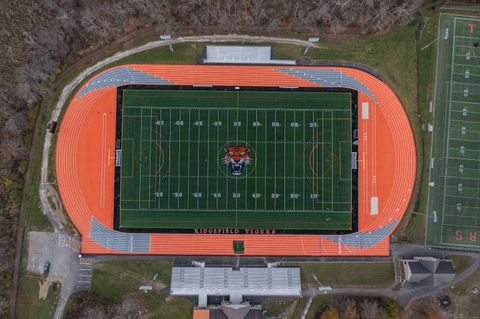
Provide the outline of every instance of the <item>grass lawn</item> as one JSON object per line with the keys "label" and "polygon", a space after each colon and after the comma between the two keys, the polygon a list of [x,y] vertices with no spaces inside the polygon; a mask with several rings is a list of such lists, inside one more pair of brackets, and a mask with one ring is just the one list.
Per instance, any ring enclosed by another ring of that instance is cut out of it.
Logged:
{"label": "grass lawn", "polygon": [[60,290],[60,286],[57,287],[53,284],[49,289],[47,298],[44,300],[38,298],[39,286],[39,282],[44,279],[42,276],[29,273],[23,273],[20,279],[17,305],[16,312],[16,317],[20,319],[29,319],[33,318],[40,319],[48,319],[53,318]]}
{"label": "grass lawn", "polygon": [[[99,296],[110,300],[114,302],[120,302],[125,295],[136,293],[141,294],[145,300],[146,308],[152,318],[168,319],[171,318],[191,318],[193,309],[193,304],[189,299],[175,297],[170,300],[165,299],[169,294],[153,290],[145,294],[139,291],[139,286],[149,284],[155,287],[158,283],[167,286],[170,284],[170,280],[172,263],[168,262],[154,261],[112,261],[96,265],[93,272],[92,283],[92,292]],[[155,274],[158,274],[155,281],[152,280]]]}
{"label": "grass lawn", "polygon": [[308,313],[307,314],[306,318],[308,319],[312,319],[316,318],[316,315],[320,312],[329,304],[335,299],[336,299],[336,296],[330,295],[319,295],[314,298]]}
{"label": "grass lawn", "polygon": [[304,309],[307,303],[309,298],[305,297],[302,297],[298,299],[296,306],[292,314],[289,318],[290,319],[300,319],[302,315]]}
{"label": "grass lawn", "polygon": [[262,307],[266,312],[265,316],[270,317],[277,317],[283,313],[286,313],[292,305],[296,300],[297,299],[291,298],[285,298],[283,299],[269,299],[265,300],[261,303]]}
{"label": "grass lawn", "polygon": [[474,260],[473,258],[469,256],[454,255],[450,255],[445,258],[451,260],[454,266],[456,273],[459,274],[466,270],[469,266],[473,264]]}
{"label": "grass lawn", "polygon": [[321,284],[336,287],[377,287],[379,288],[392,286],[395,276],[393,263],[389,262],[373,263],[324,263],[289,263],[288,266],[296,266],[301,268],[301,280],[303,285],[314,286],[318,286],[318,283],[313,278],[312,274],[316,275]]}
{"label": "grass lawn", "polygon": [[170,282],[171,271],[172,263],[168,262],[152,261],[112,261],[96,265],[93,272],[92,283],[92,291],[102,297],[115,301],[119,301],[122,296],[128,293],[138,291],[140,285],[153,284],[152,280],[155,274],[158,274],[157,280],[168,286]]}

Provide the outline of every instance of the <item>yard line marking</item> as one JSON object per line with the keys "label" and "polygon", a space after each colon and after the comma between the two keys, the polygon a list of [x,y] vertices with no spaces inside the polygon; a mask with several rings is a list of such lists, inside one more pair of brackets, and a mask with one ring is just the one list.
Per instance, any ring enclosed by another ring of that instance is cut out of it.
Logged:
{"label": "yard line marking", "polygon": [[[322,210],[324,210],[325,209],[324,204],[324,197],[325,193],[324,188],[325,190],[324,179],[325,176],[324,171],[324,162],[325,164],[324,155],[324,151],[322,147],[321,157],[322,169],[321,167],[322,173],[321,177],[322,186],[321,190],[322,196]],[[321,127],[322,125],[321,132],[321,138],[322,144],[324,141],[324,113],[321,113]],[[333,128],[330,129],[333,130]],[[319,181],[315,182],[318,183],[318,182]],[[317,148],[318,150],[318,145]],[[317,176],[318,178],[318,173]]]}
{"label": "yard line marking", "polygon": [[[453,42],[452,47],[452,59],[451,64],[452,62],[450,81],[449,90],[450,88],[449,96],[448,115],[447,119],[450,119],[451,115],[451,109],[452,97],[453,85],[451,85],[453,78],[453,64],[455,61],[454,52],[455,54],[455,42],[456,36],[455,38],[456,26],[456,18],[454,18]],[[447,128],[446,133],[447,135],[446,144],[445,175],[448,175],[448,166],[449,144],[449,137],[450,125],[450,121],[447,121]],[[442,225],[444,225],[445,207],[445,196],[443,196],[442,220]],[[446,192],[446,178],[444,178],[444,190],[443,194],[447,193]],[[440,242],[443,243],[443,228],[442,226]]]}
{"label": "yard line marking", "polygon": [[[303,119],[303,140],[306,141],[307,139],[305,133],[306,135],[305,129],[306,125],[305,118],[305,111],[302,111]],[[303,187],[302,206],[303,211],[305,208],[305,177],[303,180]],[[304,153],[302,157],[304,159],[303,161],[303,165],[306,169],[306,163],[309,160],[305,157],[307,156],[305,153],[306,149],[304,146],[303,151],[304,149]],[[304,177],[308,176],[305,168],[304,170]]]}
{"label": "yard line marking", "polygon": [[[337,144],[332,141],[334,141],[333,136],[334,121],[333,120],[333,113],[332,111],[330,115],[331,119],[331,139],[332,143],[331,162],[330,164],[331,168],[331,187],[330,210],[334,211],[333,210],[333,187],[334,169],[334,164],[333,155],[335,148],[335,144]],[[323,178],[322,181],[323,183]]]}
{"label": "yard line marking", "polygon": [[[286,168],[287,164],[286,157],[286,145],[287,144],[283,143],[284,155],[284,160],[283,164],[284,168],[283,180],[284,184],[284,195],[285,193],[284,200],[284,211],[286,208],[286,197],[287,199],[286,193],[287,195],[286,188]],[[284,132],[284,143],[286,140],[286,131],[287,120],[286,111],[284,111],[284,122],[283,126]]]}
{"label": "yard line marking", "polygon": [[[258,131],[258,125],[255,129],[255,147],[257,147]],[[257,170],[255,170],[255,193],[258,193],[257,186]],[[258,112],[259,111],[255,110],[255,121],[258,122]],[[256,198],[255,200],[255,210],[257,210],[257,204],[258,200]],[[256,156],[255,161],[257,161],[258,160],[258,156]],[[257,164],[255,163],[254,163],[255,165]],[[266,196],[266,194],[263,195]]]}
{"label": "yard line marking", "polygon": [[143,123],[143,109],[141,109],[140,112],[141,117],[140,122],[141,122],[140,125],[140,149],[139,156],[140,154],[139,167],[139,177],[138,196],[138,207],[140,210],[141,198],[141,186],[142,182],[141,177],[141,165],[143,156],[142,155],[142,143]]}
{"label": "yard line marking", "polygon": [[[187,174],[190,175],[190,155],[191,155],[190,151],[191,149],[190,142],[187,142]],[[191,110],[189,107],[188,112],[188,138],[190,141],[191,137]],[[190,189],[190,182],[188,182],[187,185],[187,207],[190,208],[190,196],[191,198]]]}
{"label": "yard line marking", "polygon": [[[168,187],[168,193],[167,200],[168,198],[168,203],[167,203],[169,208],[171,207],[170,203],[171,191],[171,165],[172,159],[169,153],[169,160]],[[171,146],[171,141],[170,141],[172,136],[171,134],[172,118],[171,113],[172,115],[172,109],[169,109],[169,143]]]}
{"label": "yard line marking", "polygon": [[[209,188],[210,184],[209,179],[209,174],[210,160],[209,156],[210,152],[210,143],[207,143],[207,162],[206,166],[207,176],[207,181],[206,203],[206,207],[209,208],[209,196],[210,198]],[[211,141],[210,140],[210,110],[208,110],[207,113],[207,140]]]}
{"label": "yard line marking", "polygon": [[[466,85],[476,86],[480,86],[480,84],[473,83],[465,81],[466,82],[460,82],[452,81],[451,83],[465,86]],[[462,91],[458,91],[455,93],[459,93]],[[470,75],[473,76],[475,75]]]}
{"label": "yard line marking", "polygon": [[[264,164],[265,162],[264,187],[265,197],[264,204],[264,208],[266,211],[267,207],[267,181],[266,176],[268,175],[267,172],[267,160],[268,158],[267,146],[266,144],[264,149],[265,151]],[[265,140],[267,140],[267,127],[268,127],[267,123],[268,121],[267,112],[265,109],[264,111],[265,118],[264,123],[264,128]]]}
{"label": "yard line marking", "polygon": [[[229,127],[230,123],[229,110],[226,110],[227,116],[227,123],[225,124],[227,127],[227,129],[226,140],[229,141],[229,131],[230,131]],[[226,178],[226,183],[225,181],[226,186],[225,201],[225,207],[228,208],[228,196],[229,180],[230,179]],[[228,166],[227,169],[227,173],[225,174],[228,174]]]}
{"label": "yard line marking", "polygon": [[[277,128],[275,125],[274,130],[274,142],[275,140],[274,149],[274,178],[275,176],[274,183],[274,192],[277,193],[277,182],[276,178],[277,172],[277,160],[276,162],[277,155],[276,151],[277,151],[276,145],[277,137]],[[275,108],[274,111],[274,121],[277,122],[277,112]],[[274,200],[274,210],[276,210],[276,205],[277,200],[275,198]]]}
{"label": "yard line marking", "polygon": [[[238,111],[239,103],[239,94],[237,90],[236,94],[237,98],[237,106],[235,115],[236,117],[236,121],[238,124],[239,120],[239,109]],[[234,128],[236,128],[236,143],[240,142],[239,141],[239,127],[238,125]],[[235,193],[238,193],[238,178],[235,178]],[[238,196],[235,200],[235,206],[236,212],[238,209],[238,205],[239,199]],[[236,213],[235,216],[235,228],[237,225],[237,219],[238,213]]]}
{"label": "yard line marking", "polygon": [[[158,140],[158,144],[160,145],[160,149],[159,160],[161,160],[163,149],[161,146],[162,140],[162,129],[163,125],[161,125],[159,126],[159,130],[158,139],[155,140],[157,141]],[[162,180],[161,167],[159,163],[158,176],[158,192],[161,192],[161,178]],[[168,160],[170,164],[169,155],[170,154],[165,154],[167,155],[166,157],[164,153],[163,156],[164,160]],[[163,118],[163,112],[164,111],[160,110],[160,121],[164,121]],[[157,207],[160,207],[160,204],[162,200],[159,197]]]}
{"label": "yard line marking", "polygon": [[469,104],[479,105],[480,107],[480,103],[477,102],[465,101],[452,100],[453,103]]}
{"label": "yard line marking", "polygon": [[[179,139],[178,148],[179,146],[178,155],[178,171],[180,176],[181,168],[181,125],[178,125],[178,133]],[[180,178],[177,178],[177,193],[180,192]],[[181,197],[177,196],[177,208],[180,208],[180,198]],[[179,110],[179,121],[181,121],[181,116],[182,112],[183,111]]]}
{"label": "yard line marking", "polygon": [[480,143],[480,140],[465,139],[451,138],[452,141],[470,142]]}
{"label": "yard line marking", "polygon": [[[197,187],[196,191],[197,193],[199,192],[199,188],[200,178],[199,179],[200,173],[200,125],[198,125],[197,128],[198,128],[197,133],[198,137],[197,150]],[[200,116],[200,109],[197,110],[198,117],[197,121],[200,121],[201,117]],[[199,207],[200,201],[200,197],[197,197],[197,210]],[[208,153],[208,144],[210,143],[207,143],[207,155]],[[207,176],[208,174],[208,167],[207,169]],[[207,193],[208,195],[208,190]]]}
{"label": "yard line marking", "polygon": [[[314,189],[316,184],[318,180],[315,177],[318,176],[318,166],[316,166],[318,160],[315,156],[315,149],[316,147],[318,152],[318,147],[315,143],[315,125],[312,125],[312,139],[314,143],[313,142],[312,155],[312,161],[313,167],[311,167],[312,171],[312,176],[314,177],[312,189]],[[311,123],[316,123],[315,111],[313,111],[312,114],[312,119]],[[315,204],[314,201],[310,201],[312,202],[312,210],[316,209],[315,208]],[[323,113],[319,113],[321,114],[323,119]]]}
{"label": "yard line marking", "polygon": [[[219,188],[218,190],[219,184],[219,169],[217,169],[216,180],[216,193],[218,194],[219,192]],[[219,141],[219,137],[220,133],[219,130],[219,126],[217,126],[217,134],[216,138],[217,150],[218,150],[220,146]],[[218,108],[217,110],[217,121],[221,120],[220,119],[220,112]],[[219,200],[218,196],[216,198],[216,208],[218,211],[218,206]],[[215,163],[218,165],[217,161],[219,160],[216,155],[215,159]],[[209,124],[210,126],[210,123]]]}
{"label": "yard line marking", "polygon": [[[245,179],[245,208],[249,207],[248,206],[247,196],[248,192],[248,174],[246,174]],[[248,140],[248,115],[249,111],[247,109],[246,114],[246,120],[245,127],[246,125],[245,134],[245,140]],[[247,145],[246,145],[247,147],[249,146]],[[250,164],[253,165],[255,164]]]}
{"label": "yard line marking", "polygon": [[[293,160],[292,164],[293,166],[293,176],[295,180],[296,174],[296,144],[294,144],[293,149]],[[294,126],[293,131],[293,141],[296,142],[296,129]],[[293,112],[293,122],[296,123],[296,112]],[[293,184],[293,192],[296,193],[296,180]],[[296,201],[293,201],[293,209],[295,209]],[[302,125],[304,126],[304,122]],[[303,194],[302,194],[303,196],[305,195]]]}
{"label": "yard line marking", "polygon": [[[148,158],[149,164],[149,173],[151,176],[151,170],[152,158],[151,153],[152,155],[152,123],[150,122],[149,124],[150,128],[149,147],[149,160]],[[152,191],[151,184],[151,178],[148,178],[149,187],[148,192],[148,197],[149,203],[151,200],[151,195]],[[153,114],[152,108],[150,108],[150,120],[152,117],[152,112]]]}

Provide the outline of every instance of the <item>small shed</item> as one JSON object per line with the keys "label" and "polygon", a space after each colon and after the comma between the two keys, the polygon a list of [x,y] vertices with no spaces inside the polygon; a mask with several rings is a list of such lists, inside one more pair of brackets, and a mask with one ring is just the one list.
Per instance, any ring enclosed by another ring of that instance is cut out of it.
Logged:
{"label": "small shed", "polygon": [[404,271],[405,275],[405,281],[409,283],[414,283],[429,286],[435,286],[439,284],[449,283],[453,280],[455,273],[452,263],[448,260],[433,258],[435,257],[415,257],[412,259],[403,260]]}

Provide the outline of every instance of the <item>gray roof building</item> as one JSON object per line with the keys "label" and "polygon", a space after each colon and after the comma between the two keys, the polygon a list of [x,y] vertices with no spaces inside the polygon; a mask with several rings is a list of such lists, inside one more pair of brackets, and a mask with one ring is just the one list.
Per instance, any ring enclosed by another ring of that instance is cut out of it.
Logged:
{"label": "gray roof building", "polygon": [[198,307],[207,307],[207,296],[228,296],[231,304],[241,305],[244,296],[301,296],[300,268],[241,268],[237,270],[230,267],[172,267],[171,295],[194,296],[198,296]]}
{"label": "gray roof building", "polygon": [[409,283],[415,283],[423,285],[432,286],[444,283],[448,283],[452,281],[455,275],[452,263],[447,260],[439,259],[432,257],[414,257],[413,259],[403,260],[404,271],[405,275],[405,281]]}

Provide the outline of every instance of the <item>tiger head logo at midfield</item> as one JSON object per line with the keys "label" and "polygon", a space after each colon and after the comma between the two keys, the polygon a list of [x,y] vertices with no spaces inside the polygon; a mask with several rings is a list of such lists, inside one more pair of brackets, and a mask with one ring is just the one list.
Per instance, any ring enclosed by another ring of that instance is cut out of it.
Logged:
{"label": "tiger head logo at midfield", "polygon": [[225,154],[224,160],[224,164],[230,169],[232,175],[237,176],[241,176],[243,171],[245,167],[249,165],[253,160],[248,153],[252,150],[248,147],[237,146],[233,146],[224,148]]}

